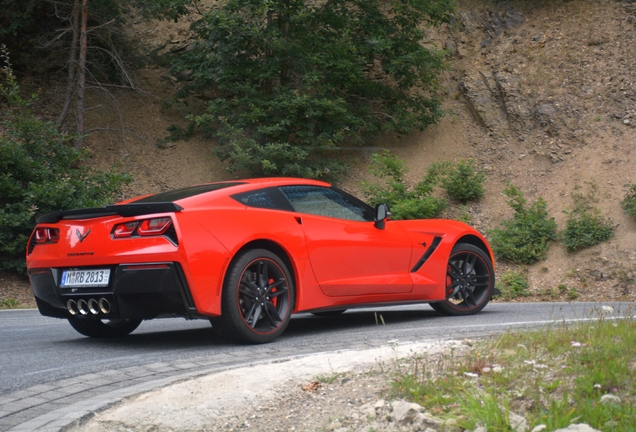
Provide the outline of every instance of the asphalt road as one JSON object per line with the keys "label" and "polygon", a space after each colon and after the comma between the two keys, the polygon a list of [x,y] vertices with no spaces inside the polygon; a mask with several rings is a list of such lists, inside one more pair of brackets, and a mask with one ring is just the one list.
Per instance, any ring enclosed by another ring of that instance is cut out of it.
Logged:
{"label": "asphalt road", "polygon": [[[492,303],[478,315],[467,317],[443,317],[426,305],[408,306],[367,310],[351,310],[338,317],[315,317],[311,315],[299,315],[293,318],[284,335],[273,343],[256,346],[233,345],[215,338],[208,321],[186,321],[182,319],[164,319],[144,322],[134,333],[125,338],[104,340],[86,338],[75,332],[66,321],[43,317],[35,310],[0,311],[0,430],[57,430],[66,423],[123,396],[198,374],[320,352],[377,347],[393,341],[405,342],[475,337],[522,328],[540,327],[549,323],[590,319],[598,315],[601,304],[581,303]],[[631,304],[603,303],[614,308],[614,312],[603,312],[609,316],[621,316]],[[56,415],[63,418],[52,421]]]}

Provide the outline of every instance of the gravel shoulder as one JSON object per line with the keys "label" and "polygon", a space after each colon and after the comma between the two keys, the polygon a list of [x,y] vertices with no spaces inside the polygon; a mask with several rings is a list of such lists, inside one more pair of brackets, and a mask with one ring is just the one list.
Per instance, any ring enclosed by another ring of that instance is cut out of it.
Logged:
{"label": "gravel shoulder", "polygon": [[419,343],[399,344],[364,351],[343,351],[317,355],[237,369],[181,382],[124,400],[76,426],[69,431],[105,432],[126,431],[236,431],[240,430],[277,431],[359,430],[375,425],[374,430],[388,430],[376,423],[376,412],[388,406],[385,400],[391,371],[398,367],[402,358],[416,354],[432,360],[451,351],[458,353],[469,345],[456,341],[432,341]]}

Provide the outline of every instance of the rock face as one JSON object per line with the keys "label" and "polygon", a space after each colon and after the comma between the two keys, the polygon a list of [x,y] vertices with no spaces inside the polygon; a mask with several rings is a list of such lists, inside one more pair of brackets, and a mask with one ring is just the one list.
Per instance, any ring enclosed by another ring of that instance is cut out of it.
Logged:
{"label": "rock face", "polygon": [[[517,87],[518,78],[510,73],[489,68],[482,68],[478,70],[470,70],[465,72],[459,84],[461,90],[467,102],[468,106],[478,123],[492,131],[503,129],[523,130],[531,114],[530,110],[519,104],[520,96]],[[480,48],[486,48],[492,45],[494,41],[508,30],[517,27],[525,21],[522,13],[513,9],[509,9],[503,12],[499,11],[480,13],[474,10],[460,12],[460,22],[463,32],[469,35],[471,39],[475,38],[477,32],[483,33],[484,37],[480,44]],[[458,49],[460,57],[462,50]]]}
{"label": "rock face", "polygon": [[[512,74],[504,72],[488,71],[471,72],[467,71],[459,84],[467,103],[477,122],[491,131],[510,130],[520,133],[537,117],[534,111],[522,103],[522,98],[518,89],[518,78]],[[554,125],[552,117],[546,116],[542,107],[540,113],[542,121],[549,125]]]}
{"label": "rock face", "polygon": [[491,130],[509,127],[509,121],[504,107],[502,94],[495,75],[489,72],[466,72],[462,80],[459,84],[470,109],[479,124]]}
{"label": "rock face", "polygon": [[[636,0],[616,2],[616,12],[624,16],[619,27],[605,28],[603,32],[587,35],[577,34],[572,26],[564,26],[563,18],[544,17],[544,26],[535,25],[528,9],[521,12],[522,7],[502,9],[472,9],[460,11],[449,27],[450,40],[442,44],[455,56],[453,61],[456,97],[464,102],[478,124],[502,142],[531,144],[526,153],[557,163],[573,158],[573,150],[588,145],[590,132],[585,129],[597,129],[605,119],[612,119],[611,131],[617,137],[636,128],[636,113],[633,108],[636,100],[631,69],[626,59],[632,57],[631,48],[636,28]],[[586,13],[594,13],[589,8]]]}

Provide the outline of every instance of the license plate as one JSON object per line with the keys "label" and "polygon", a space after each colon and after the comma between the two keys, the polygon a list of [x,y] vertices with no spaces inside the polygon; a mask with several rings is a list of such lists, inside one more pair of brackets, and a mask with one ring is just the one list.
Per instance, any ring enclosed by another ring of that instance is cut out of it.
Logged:
{"label": "license plate", "polygon": [[71,270],[63,272],[60,287],[104,287],[108,286],[110,273],[110,269],[94,269],[92,270]]}

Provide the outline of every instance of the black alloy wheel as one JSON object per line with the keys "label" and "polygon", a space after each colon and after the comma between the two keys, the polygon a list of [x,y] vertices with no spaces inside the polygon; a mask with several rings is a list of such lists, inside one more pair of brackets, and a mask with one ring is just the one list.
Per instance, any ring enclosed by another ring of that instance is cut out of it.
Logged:
{"label": "black alloy wheel", "polygon": [[76,331],[85,336],[96,338],[114,338],[126,336],[132,332],[141,324],[142,320],[138,319],[130,319],[102,320],[74,317],[70,317],[68,320],[70,324]]}
{"label": "black alloy wheel", "polygon": [[482,249],[469,244],[459,243],[453,248],[447,265],[446,286],[446,300],[442,302],[430,303],[434,310],[447,315],[470,315],[481,311],[488,303],[493,295],[495,282],[494,271],[491,259]]}
{"label": "black alloy wheel", "polygon": [[241,342],[254,343],[263,343],[270,342],[281,334],[287,326],[290,320],[294,302],[294,289],[293,280],[287,267],[281,258],[269,250],[261,249],[253,249],[243,253],[234,260],[229,270],[224,284],[223,295],[222,314],[221,318],[212,321],[213,325],[220,324],[220,331],[222,336]]}

